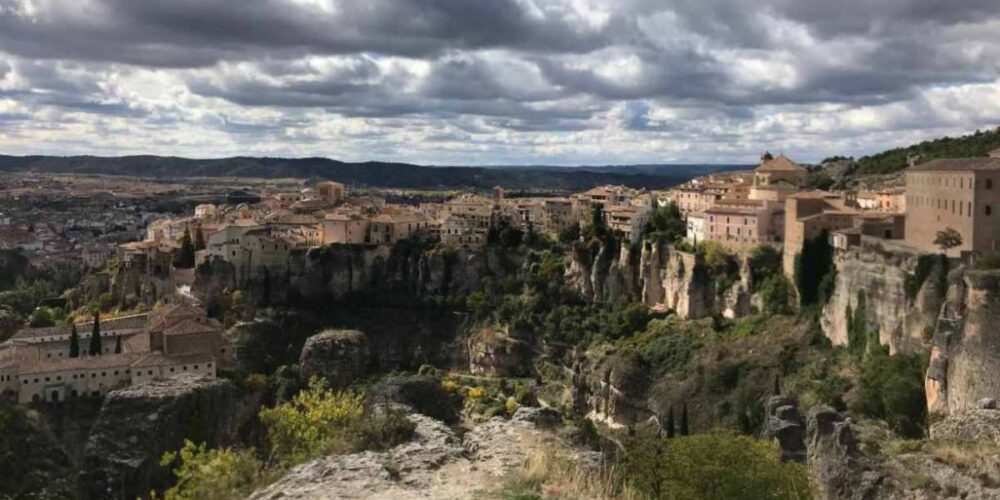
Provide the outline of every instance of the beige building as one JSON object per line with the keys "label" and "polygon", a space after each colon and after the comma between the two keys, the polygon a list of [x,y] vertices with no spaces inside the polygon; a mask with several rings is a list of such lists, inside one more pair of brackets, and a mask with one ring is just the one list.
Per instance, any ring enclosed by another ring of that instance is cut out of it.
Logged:
{"label": "beige building", "polygon": [[[3,398],[20,403],[47,401],[53,402],[85,396],[99,397],[114,389],[159,378],[185,373],[197,373],[215,377],[218,367],[229,368],[235,366],[235,350],[223,340],[221,326],[216,320],[207,318],[201,309],[186,305],[171,305],[152,313],[105,320],[101,323],[103,354],[91,356],[85,354],[89,341],[91,323],[76,324],[80,337],[81,357],[69,358],[70,326],[24,329],[0,346],[0,394]],[[122,353],[114,352],[119,338],[122,344]]]}
{"label": "beige building", "polygon": [[346,191],[344,184],[328,181],[319,183],[317,186],[320,198],[330,205],[336,205],[342,202],[345,198]]}
{"label": "beige building", "polygon": [[614,206],[606,208],[604,213],[608,227],[614,231],[619,231],[623,233],[626,240],[633,243],[638,241],[649,218],[649,209],[641,206]]}
{"label": "beige building", "polygon": [[949,256],[958,256],[965,252],[991,252],[998,249],[1000,241],[1000,216],[997,212],[1000,207],[1000,152],[994,151],[990,157],[976,158],[938,159],[910,167],[905,171],[907,221],[906,240],[907,244],[922,252],[941,252],[940,248],[934,242],[939,231],[949,227],[961,234],[962,244],[948,251]]}
{"label": "beige building", "polygon": [[823,232],[851,228],[855,223],[854,218],[860,214],[858,210],[848,207],[844,195],[821,191],[808,191],[790,195],[785,199],[784,230],[783,269],[787,276],[794,277],[795,259],[801,252],[804,242],[808,239],[812,239]]}
{"label": "beige building", "polygon": [[753,180],[748,195],[749,199],[777,202],[783,201],[786,197],[799,191],[807,176],[807,170],[783,155],[773,158],[766,154],[762,159],[760,166],[754,170]]}
{"label": "beige building", "polygon": [[780,204],[761,200],[737,199],[735,200],[721,200],[704,212],[703,224],[705,229],[704,239],[717,242],[734,252],[745,252],[763,244],[781,245],[784,211]]}

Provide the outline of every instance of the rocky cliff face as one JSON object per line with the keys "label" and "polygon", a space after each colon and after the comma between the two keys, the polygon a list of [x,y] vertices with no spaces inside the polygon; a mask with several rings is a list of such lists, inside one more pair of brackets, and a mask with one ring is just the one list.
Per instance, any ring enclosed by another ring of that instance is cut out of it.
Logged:
{"label": "rocky cliff face", "polygon": [[955,414],[972,409],[980,399],[1000,397],[1000,334],[996,327],[1000,318],[1000,271],[964,271],[958,270],[949,276],[948,292],[934,333],[930,364],[925,385],[930,413]]}
{"label": "rocky cliff face", "polygon": [[837,274],[833,292],[823,310],[821,321],[824,332],[834,345],[849,345],[850,319],[862,318],[866,331],[876,334],[881,344],[889,346],[892,352],[916,350],[925,345],[935,324],[944,294],[936,274],[947,271],[931,265],[929,270],[920,273],[924,278],[921,284],[916,286],[918,258],[914,256],[868,249],[841,254],[835,261]]}
{"label": "rocky cliff face", "polygon": [[256,415],[256,405],[240,397],[232,383],[219,379],[200,378],[192,374],[112,391],[106,397],[98,419],[91,432],[85,451],[79,482],[83,499],[133,499],[147,494],[152,489],[169,486],[170,472],[158,464],[163,453],[181,448],[185,439],[217,446],[231,445]]}
{"label": "rocky cliff face", "polygon": [[953,262],[949,264],[938,256],[926,255],[920,257],[871,249],[862,249],[839,256],[836,263],[838,272],[833,294],[823,310],[821,321],[824,333],[836,345],[848,345],[851,341],[851,323],[863,322],[864,330],[877,334],[878,341],[895,352],[930,350],[931,355],[925,385],[929,412],[946,415],[969,410],[979,399],[1000,397],[1000,337],[995,326],[1000,319],[1000,271],[974,271]]}
{"label": "rocky cliff face", "polygon": [[674,310],[681,318],[692,319],[709,316],[717,312],[733,318],[753,313],[753,287],[748,266],[744,262],[739,267],[739,275],[734,285],[714,275],[700,255],[677,250],[664,243],[653,241],[643,241],[638,249],[622,244],[617,250],[602,243],[586,247],[578,246],[574,248],[567,274],[568,282],[587,300],[598,303],[611,303],[624,300],[641,302],[650,307]]}
{"label": "rocky cliff face", "polygon": [[403,242],[395,247],[335,244],[291,254],[286,267],[279,269],[257,268],[239,271],[230,263],[216,259],[197,267],[193,292],[208,303],[225,290],[241,289],[251,302],[297,303],[303,300],[317,302],[342,298],[347,294],[383,291],[403,291],[419,295],[458,295],[473,292],[484,276],[520,272],[523,255],[514,251],[506,252],[492,248],[481,251],[454,248],[422,247]]}
{"label": "rocky cliff face", "polygon": [[300,358],[300,374],[305,382],[315,376],[325,378],[334,390],[343,390],[367,375],[370,362],[370,351],[368,339],[362,332],[354,330],[328,330],[311,337],[305,342]]}

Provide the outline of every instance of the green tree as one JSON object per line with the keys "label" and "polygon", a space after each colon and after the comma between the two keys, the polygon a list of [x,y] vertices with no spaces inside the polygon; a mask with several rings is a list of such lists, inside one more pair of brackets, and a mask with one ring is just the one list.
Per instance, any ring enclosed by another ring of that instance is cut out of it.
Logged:
{"label": "green tree", "polygon": [[92,332],[90,338],[88,354],[92,356],[102,354],[102,343],[100,331],[100,313],[95,313],[92,328]]}
{"label": "green tree", "polygon": [[828,232],[824,230],[815,237],[804,241],[802,250],[795,260],[795,280],[799,293],[800,303],[805,306],[817,303],[820,297],[820,285],[829,273],[834,272],[833,261],[833,253],[828,241]]}
{"label": "green tree", "polygon": [[78,332],[75,323],[71,327],[71,331],[69,353],[69,357],[74,358],[79,357],[80,353],[80,340]]}
{"label": "green tree", "polygon": [[186,269],[194,267],[195,259],[195,250],[190,231],[185,227],[180,248],[175,252],[173,260],[174,266],[178,268]]}
{"label": "green tree", "polygon": [[117,354],[121,354],[123,352],[122,343],[122,338],[119,334],[119,336],[116,336],[116,340],[115,351],[113,351]]}
{"label": "green tree", "polygon": [[759,245],[751,250],[748,257],[748,262],[751,273],[752,280],[754,284],[760,284],[767,278],[773,275],[781,272],[782,260],[781,252],[769,245]]}
{"label": "green tree", "polygon": [[32,314],[29,322],[29,326],[34,327],[50,327],[55,325],[53,312],[50,307],[40,306],[35,309]]}
{"label": "green tree", "polygon": [[684,238],[687,228],[685,220],[678,207],[674,202],[670,202],[664,207],[655,208],[652,213],[643,231],[644,235],[649,235],[670,243],[674,243]]}
{"label": "green tree", "polygon": [[936,237],[933,243],[941,248],[942,252],[946,252],[952,248],[962,245],[963,241],[960,233],[956,230],[948,226],[947,228],[940,230],[936,233]]}
{"label": "green tree", "polygon": [[164,453],[161,462],[162,467],[174,466],[173,473],[176,479],[175,485],[164,492],[164,500],[224,500],[244,498],[250,494],[263,473],[263,467],[253,450],[215,449],[208,449],[205,443],[198,445],[189,440],[185,440],[183,448],[175,452]]}
{"label": "green tree", "polygon": [[197,227],[195,231],[194,240],[194,247],[195,251],[205,250],[206,246],[206,242],[205,244],[203,233],[200,227]]}
{"label": "green tree", "polygon": [[689,436],[681,436],[668,441],[641,434],[626,441],[626,460],[623,468],[629,485],[648,499],[713,500],[797,500],[811,498],[808,470],[805,465],[793,462],[782,462],[779,457],[779,451],[775,443],[726,432],[714,432]]}
{"label": "green tree", "polygon": [[901,354],[889,355],[886,347],[877,346],[872,348],[863,360],[861,370],[859,398],[853,410],[870,417],[884,419],[894,431],[902,436],[910,438],[919,438],[924,436],[927,416],[924,383],[927,362],[924,356],[915,354],[911,355]]}
{"label": "green tree", "polygon": [[760,290],[762,305],[765,313],[773,315],[780,314],[789,314],[792,312],[790,307],[791,295],[791,285],[785,276],[779,273],[768,276],[760,286]]}
{"label": "green tree", "polygon": [[602,228],[605,226],[603,206],[595,204],[592,210],[591,217],[591,225],[593,229]]}

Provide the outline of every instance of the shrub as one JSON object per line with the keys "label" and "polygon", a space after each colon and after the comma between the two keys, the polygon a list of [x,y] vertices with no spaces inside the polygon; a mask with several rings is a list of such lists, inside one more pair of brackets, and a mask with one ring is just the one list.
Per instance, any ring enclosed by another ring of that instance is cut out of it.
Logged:
{"label": "shrub", "polygon": [[790,304],[792,292],[791,285],[785,276],[779,273],[770,276],[764,280],[760,287],[760,291],[763,309],[766,314],[774,315],[779,314],[789,314],[792,312]]}
{"label": "shrub", "polygon": [[782,260],[781,252],[769,245],[760,245],[751,250],[748,257],[748,263],[750,268],[752,279],[754,283],[761,283],[766,279],[781,272]]}
{"label": "shrub", "polygon": [[359,418],[353,421],[349,426],[351,448],[358,450],[385,450],[408,440],[413,436],[416,426],[407,416],[405,412],[389,405],[380,405],[365,413]]}
{"label": "shrub", "polygon": [[260,411],[260,419],[266,431],[272,460],[286,466],[291,466],[332,451],[345,451],[351,448],[347,427],[363,415],[363,395],[346,392],[332,392],[322,378],[314,377],[307,388],[298,393],[291,401]]}
{"label": "shrub", "polygon": [[859,399],[855,411],[871,417],[884,419],[895,432],[905,437],[918,438],[924,435],[927,417],[924,384],[924,377],[927,364],[924,356],[900,354],[890,356],[882,346],[875,346],[868,352],[862,364]]}
{"label": "shrub", "polygon": [[714,432],[666,440],[648,435],[640,435],[629,440],[626,446],[625,472],[629,485],[647,498],[671,498],[697,500],[720,499],[801,499],[810,497],[809,475],[805,465],[792,462],[780,462],[777,444],[725,432]]}
{"label": "shrub", "polygon": [[197,445],[186,439],[183,448],[176,452],[164,453],[160,465],[167,467],[177,464],[173,471],[177,480],[176,485],[164,492],[163,499],[168,500],[222,500],[244,498],[250,493],[262,474],[262,465],[252,450],[208,449],[204,443]]}

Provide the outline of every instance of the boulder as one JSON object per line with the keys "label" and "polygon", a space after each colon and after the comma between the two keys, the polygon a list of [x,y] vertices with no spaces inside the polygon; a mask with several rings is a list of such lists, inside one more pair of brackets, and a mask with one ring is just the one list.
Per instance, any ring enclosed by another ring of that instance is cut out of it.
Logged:
{"label": "boulder", "polygon": [[822,405],[810,411],[807,423],[808,447],[808,463],[813,473],[820,498],[832,500],[873,500],[886,497],[886,474],[878,468],[875,462],[860,452],[851,426],[841,414],[829,407]]}
{"label": "boulder", "polygon": [[344,389],[367,375],[370,354],[368,340],[364,333],[354,330],[326,330],[306,340],[300,358],[300,374],[305,382],[315,376],[325,378],[333,389]]}
{"label": "boulder", "polygon": [[768,401],[765,408],[767,417],[764,433],[765,437],[776,439],[781,450],[781,460],[788,461],[806,462],[805,438],[806,424],[805,418],[795,402],[791,399],[780,396],[772,396]]}
{"label": "boulder", "polygon": [[457,402],[453,400],[450,394],[442,388],[440,382],[436,378],[424,375],[400,375],[386,377],[372,387],[371,393],[376,402],[386,398],[391,401],[405,405],[424,415],[449,423],[455,423],[459,417]]}
{"label": "boulder", "polygon": [[522,407],[517,409],[510,419],[515,422],[524,422],[533,424],[539,427],[554,427],[562,423],[561,413],[554,409],[546,407]]}
{"label": "boulder", "polygon": [[996,410],[1000,409],[998,406],[997,400],[993,398],[982,398],[978,400],[976,405],[977,409],[990,410]]}
{"label": "boulder", "polygon": [[522,376],[530,372],[530,349],[523,342],[512,337],[506,333],[490,327],[484,327],[470,337],[468,342],[469,360],[469,369],[472,374],[494,377]]}
{"label": "boulder", "polygon": [[167,487],[172,479],[169,469],[159,466],[163,453],[181,448],[185,439],[206,443],[213,447],[233,444],[237,440],[241,427],[251,421],[256,414],[256,408],[248,408],[238,397],[236,387],[229,381],[187,374],[112,391],[106,397],[85,448],[80,475],[81,497],[86,500],[132,499],[148,494],[151,489]]}

